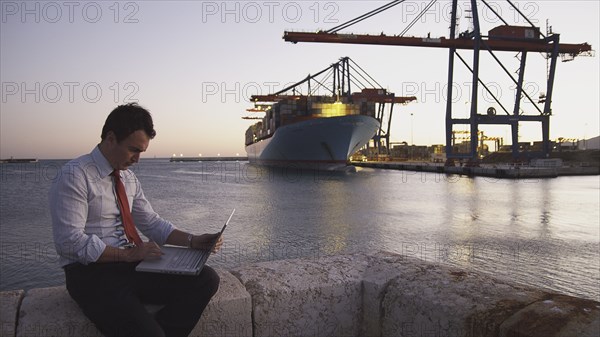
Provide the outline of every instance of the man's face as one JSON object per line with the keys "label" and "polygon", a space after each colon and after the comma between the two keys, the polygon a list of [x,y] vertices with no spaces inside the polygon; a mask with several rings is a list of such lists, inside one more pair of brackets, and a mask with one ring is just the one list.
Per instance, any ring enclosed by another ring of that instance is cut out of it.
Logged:
{"label": "man's face", "polygon": [[125,170],[139,161],[140,155],[143,152],[148,148],[150,139],[143,130],[137,130],[119,143],[116,140],[116,136],[111,132],[108,133],[106,138],[107,144],[107,151],[106,155],[108,160],[114,169]]}

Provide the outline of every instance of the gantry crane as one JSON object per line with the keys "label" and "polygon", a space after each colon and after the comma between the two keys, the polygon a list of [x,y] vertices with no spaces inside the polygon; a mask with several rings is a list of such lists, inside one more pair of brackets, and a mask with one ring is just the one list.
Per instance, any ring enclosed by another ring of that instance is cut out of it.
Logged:
{"label": "gantry crane", "polygon": [[[480,124],[510,125],[512,133],[512,155],[515,160],[521,155],[518,144],[519,122],[541,122],[542,132],[542,153],[527,153],[531,157],[548,157],[550,152],[549,129],[549,121],[552,113],[551,106],[557,58],[560,54],[568,60],[580,55],[593,55],[590,44],[569,44],[559,43],[559,34],[549,33],[546,37],[510,0],[506,0],[529,24],[529,26],[511,26],[484,0],[480,0],[505,24],[494,28],[484,35],[481,30],[476,0],[470,0],[473,30],[462,32],[457,35],[457,0],[452,0],[450,34],[448,38],[414,37],[404,37],[406,32],[431,6],[437,0],[432,0],[404,31],[398,35],[366,35],[337,33],[341,30],[399,4],[405,0],[396,0],[356,18],[326,31],[319,31],[315,33],[284,31],[284,40],[294,43],[301,42],[313,42],[428,47],[449,49],[447,97],[452,97],[455,56],[459,59],[472,74],[472,81],[469,118],[454,118],[452,112],[452,102],[448,98],[446,108],[446,156],[450,165],[456,157],[470,159],[475,165],[477,160],[478,132]],[[481,50],[487,50],[516,86],[516,94],[512,110],[506,109],[479,78],[479,63]],[[545,96],[537,102],[545,104],[542,111],[533,100],[523,89],[524,75],[528,52],[537,52],[545,54],[549,61]],[[452,146],[453,125],[470,125],[470,136],[471,140],[469,153],[453,153]],[[516,80],[494,53],[496,51],[520,52],[520,66]],[[488,108],[485,114],[480,114],[477,110],[479,85],[483,86],[505,113],[498,116],[494,107]],[[521,103],[522,98],[529,100],[538,112],[534,115],[522,112]],[[473,61],[471,66],[458,54],[457,49],[473,50]]]}

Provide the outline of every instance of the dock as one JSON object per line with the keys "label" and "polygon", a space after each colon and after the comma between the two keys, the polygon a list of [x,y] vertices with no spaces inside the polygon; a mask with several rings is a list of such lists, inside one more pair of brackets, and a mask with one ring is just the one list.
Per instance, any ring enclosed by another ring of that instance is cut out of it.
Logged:
{"label": "dock", "polygon": [[553,178],[560,176],[600,175],[600,167],[596,166],[572,166],[550,167],[539,167],[522,165],[502,164],[484,164],[478,167],[462,166],[445,166],[441,163],[417,162],[392,162],[365,161],[361,162],[350,162],[353,166],[407,171],[426,172],[461,175],[468,176],[475,176],[514,179]]}
{"label": "dock", "polygon": [[170,158],[170,162],[205,162],[226,161],[248,161],[248,157],[234,156],[236,157],[224,157],[218,156],[220,157],[172,157]]}

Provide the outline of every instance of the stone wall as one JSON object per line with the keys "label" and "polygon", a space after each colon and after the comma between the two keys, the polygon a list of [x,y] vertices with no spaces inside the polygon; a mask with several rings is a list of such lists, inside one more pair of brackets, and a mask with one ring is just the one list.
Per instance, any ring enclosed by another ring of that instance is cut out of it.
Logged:
{"label": "stone wall", "polygon": [[[308,259],[274,261],[245,266],[231,270],[217,270],[221,278],[220,289],[211,302],[193,332],[192,336],[312,336],[522,336],[600,336],[600,302],[556,294],[496,279],[479,273],[461,270],[390,253],[381,252],[374,254],[357,254]],[[0,336],[100,336],[98,332],[70,298],[64,287],[3,292],[0,296]],[[148,307],[152,312],[160,308]]]}

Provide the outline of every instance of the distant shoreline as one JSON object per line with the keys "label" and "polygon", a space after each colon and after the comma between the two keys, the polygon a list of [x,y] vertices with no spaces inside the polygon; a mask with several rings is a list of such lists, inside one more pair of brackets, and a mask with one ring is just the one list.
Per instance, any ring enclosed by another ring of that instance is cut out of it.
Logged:
{"label": "distant shoreline", "polygon": [[0,163],[34,163],[40,161],[36,158],[11,158],[7,159],[0,159]]}

